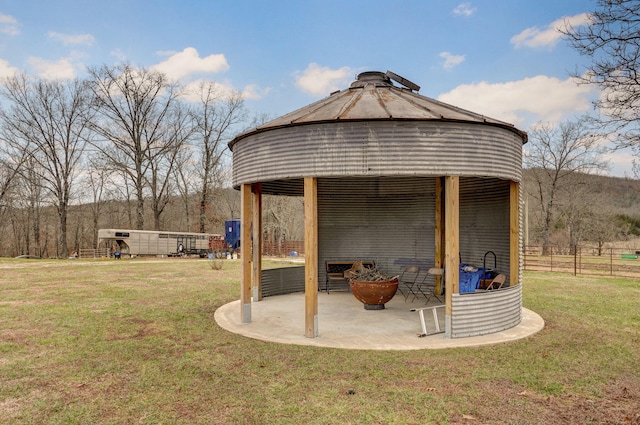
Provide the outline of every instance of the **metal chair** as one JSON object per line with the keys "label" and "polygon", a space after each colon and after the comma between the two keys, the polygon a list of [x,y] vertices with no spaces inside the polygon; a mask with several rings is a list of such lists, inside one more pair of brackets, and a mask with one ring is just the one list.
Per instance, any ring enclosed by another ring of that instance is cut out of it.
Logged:
{"label": "metal chair", "polygon": [[420,267],[413,265],[405,267],[400,276],[398,280],[398,289],[404,297],[405,301],[407,300],[408,296],[412,294],[415,296],[414,287],[417,281],[418,276],[420,273]]}
{"label": "metal chair", "polygon": [[417,290],[413,293],[416,295],[419,294],[423,295],[426,299],[427,305],[434,296],[440,303],[444,303],[443,299],[436,292],[436,276],[444,277],[444,268],[433,268],[429,269],[422,282],[418,283],[415,288]]}
{"label": "metal chair", "polygon": [[489,290],[500,289],[505,285],[506,281],[506,275],[502,274],[498,274],[491,282],[487,287],[486,290]]}

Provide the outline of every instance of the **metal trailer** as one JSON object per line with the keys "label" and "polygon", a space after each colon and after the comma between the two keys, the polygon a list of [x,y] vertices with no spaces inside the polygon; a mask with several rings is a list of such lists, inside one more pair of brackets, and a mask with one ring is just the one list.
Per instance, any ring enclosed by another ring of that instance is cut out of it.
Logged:
{"label": "metal trailer", "polygon": [[122,255],[135,256],[164,256],[197,255],[204,258],[210,251],[212,241],[219,241],[224,235],[182,232],[151,231],[124,229],[98,229],[98,245],[107,248],[111,253],[119,251]]}

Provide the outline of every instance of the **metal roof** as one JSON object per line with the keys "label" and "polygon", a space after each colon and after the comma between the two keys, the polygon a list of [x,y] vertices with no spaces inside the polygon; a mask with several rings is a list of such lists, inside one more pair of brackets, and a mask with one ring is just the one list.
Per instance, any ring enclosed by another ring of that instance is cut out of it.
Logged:
{"label": "metal roof", "polygon": [[[419,86],[391,72],[370,71],[359,74],[356,80],[346,89],[332,93],[327,97],[241,134],[229,143],[230,150],[236,142],[250,135],[273,129],[301,125],[342,121],[401,120],[418,120],[466,122],[497,126],[511,130],[522,138],[524,144],[527,140],[527,134],[511,124],[441,102],[418,94]],[[393,81],[400,83],[402,87],[394,85]]]}

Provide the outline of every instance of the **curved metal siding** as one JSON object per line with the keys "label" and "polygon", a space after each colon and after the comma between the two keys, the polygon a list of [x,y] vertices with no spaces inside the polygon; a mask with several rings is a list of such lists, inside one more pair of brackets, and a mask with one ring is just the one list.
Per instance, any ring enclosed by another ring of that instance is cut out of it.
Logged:
{"label": "curved metal siding", "polygon": [[297,292],[304,292],[305,288],[305,266],[297,266],[295,267],[288,267],[272,269],[262,270],[261,274],[262,286],[262,296],[265,297],[277,295],[282,295]]}
{"label": "curved metal siding", "polygon": [[522,284],[509,288],[492,291],[464,294],[453,294],[452,303],[451,337],[456,338],[483,335],[497,332],[514,327],[520,323],[522,316]]}
{"label": "curved metal siding", "polygon": [[284,179],[307,177],[380,176],[431,176],[452,175],[496,177],[516,181],[521,180],[522,140],[511,131],[495,126],[467,123],[435,121],[364,121],[360,122],[337,122],[280,128],[255,134],[239,140],[233,147],[233,185]]}
{"label": "curved metal siding", "polygon": [[490,250],[496,255],[496,270],[505,274],[509,278],[510,266],[510,213],[509,204],[510,182],[497,179],[460,178],[460,255],[462,262],[479,267],[485,265],[484,258],[486,253],[486,264],[487,268],[494,268],[494,260],[493,255],[487,254]]}
{"label": "curved metal siding", "polygon": [[519,261],[518,268],[518,274],[519,272],[518,281],[521,286],[523,283],[524,257],[523,247],[524,245],[524,221],[523,188],[522,183],[519,187],[519,234],[518,249],[519,253],[518,257]]}
{"label": "curved metal siding", "polygon": [[399,259],[418,259],[433,266],[434,256],[435,178],[361,178],[359,179],[318,179],[319,286],[323,287],[326,277],[324,264],[326,260],[374,260],[380,269],[388,274],[399,274],[402,268]]}

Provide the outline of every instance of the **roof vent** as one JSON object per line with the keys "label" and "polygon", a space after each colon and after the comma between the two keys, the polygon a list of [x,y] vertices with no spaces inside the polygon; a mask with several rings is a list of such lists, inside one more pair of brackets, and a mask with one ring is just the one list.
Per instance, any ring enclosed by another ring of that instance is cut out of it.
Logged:
{"label": "roof vent", "polygon": [[368,85],[381,86],[394,87],[392,80],[403,86],[403,88],[418,92],[421,87],[416,84],[390,71],[385,73],[377,71],[366,71],[368,72],[363,72],[357,75],[357,80],[350,85],[351,88],[360,88]]}
{"label": "roof vent", "polygon": [[420,90],[420,86],[390,71],[387,71],[385,75],[392,80],[395,81],[400,84],[409,89],[417,92]]}
{"label": "roof vent", "polygon": [[368,72],[363,72],[357,75],[357,80],[353,82],[350,86],[351,88],[362,87],[368,84],[372,84],[376,86],[393,86],[393,84],[389,78],[385,73],[376,71],[366,71]]}

